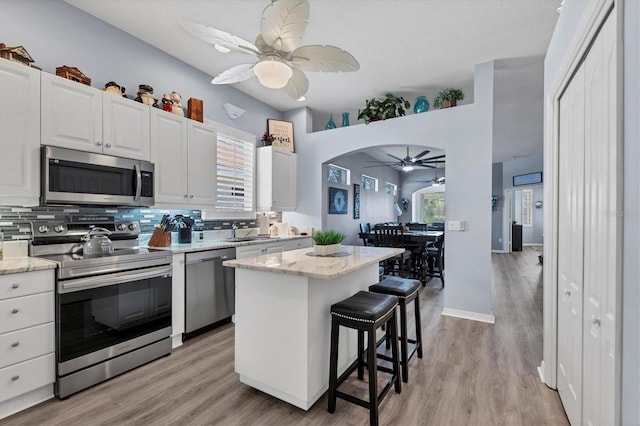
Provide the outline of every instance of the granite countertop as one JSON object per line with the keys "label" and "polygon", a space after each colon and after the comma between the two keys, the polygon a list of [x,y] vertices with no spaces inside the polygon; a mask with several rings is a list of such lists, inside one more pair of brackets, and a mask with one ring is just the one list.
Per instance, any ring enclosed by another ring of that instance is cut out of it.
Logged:
{"label": "granite countertop", "polygon": [[400,254],[406,250],[399,248],[388,248],[364,246],[342,246],[340,254],[348,254],[337,257],[329,257],[309,256],[308,253],[313,252],[313,248],[307,248],[241,259],[228,260],[223,263],[224,266],[270,272],[304,276],[323,279],[333,279],[370,265]]}
{"label": "granite countertop", "polygon": [[0,260],[0,275],[35,271],[39,270],[54,269],[57,267],[57,263],[52,261],[34,257],[20,257],[18,258],[11,258]]}
{"label": "granite countertop", "polygon": [[274,237],[266,237],[255,240],[234,242],[219,240],[192,241],[192,243],[183,244],[177,243],[177,239],[172,240],[171,246],[165,247],[154,247],[142,246],[146,248],[152,248],[158,250],[168,250],[174,253],[183,253],[217,249],[230,248],[260,244],[271,243],[281,241],[305,238],[311,238],[311,235],[286,235],[288,236]]}

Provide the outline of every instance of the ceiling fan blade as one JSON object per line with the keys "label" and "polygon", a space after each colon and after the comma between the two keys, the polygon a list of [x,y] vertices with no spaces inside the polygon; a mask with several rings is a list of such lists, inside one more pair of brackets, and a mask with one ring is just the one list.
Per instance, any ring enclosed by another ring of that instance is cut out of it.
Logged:
{"label": "ceiling fan blade", "polygon": [[425,164],[414,164],[417,166],[427,168],[435,169],[438,167],[434,166],[433,166]]}
{"label": "ceiling fan blade", "polygon": [[412,158],[414,159],[412,160],[417,160],[419,159],[430,152],[430,150],[425,150]]}
{"label": "ceiling fan blade", "polygon": [[299,70],[295,67],[291,67],[293,71],[292,75],[284,89],[288,96],[296,100],[305,95],[308,89],[309,83],[307,78],[303,72]]}
{"label": "ceiling fan blade", "polygon": [[253,69],[254,64],[241,64],[228,69],[218,75],[212,80],[211,84],[230,84],[246,80],[255,76]]}
{"label": "ceiling fan blade", "polygon": [[180,23],[185,30],[194,36],[208,43],[221,45],[230,49],[241,52],[257,55],[259,54],[258,49],[255,45],[248,41],[221,30],[216,29],[205,25],[187,21],[181,21]]}
{"label": "ceiling fan blade", "polygon": [[363,168],[380,167],[391,167],[396,164],[381,164],[375,165],[363,166]]}
{"label": "ceiling fan blade", "polygon": [[291,59],[292,63],[304,71],[321,72],[349,72],[358,70],[360,67],[358,61],[350,53],[335,46],[310,45],[301,47],[292,52]]}
{"label": "ceiling fan blade", "polygon": [[[446,155],[438,155],[440,156],[436,156],[420,160],[420,161],[425,162],[429,162],[433,160],[437,160],[443,158],[445,158]],[[442,160],[443,162],[445,161],[443,160]]]}
{"label": "ceiling fan blade", "polygon": [[309,11],[310,7],[307,0],[273,0],[263,11],[261,23],[261,35],[266,44],[277,50],[287,52],[291,52],[300,46],[306,27],[309,16]]}
{"label": "ceiling fan blade", "polygon": [[394,155],[387,153],[387,155],[399,161],[399,162],[403,162],[404,160]]}

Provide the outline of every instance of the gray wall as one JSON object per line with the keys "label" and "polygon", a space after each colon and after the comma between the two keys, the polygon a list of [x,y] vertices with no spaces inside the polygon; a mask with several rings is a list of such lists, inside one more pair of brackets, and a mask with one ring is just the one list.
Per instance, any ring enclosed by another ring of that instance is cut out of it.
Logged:
{"label": "gray wall", "polygon": [[503,250],[503,237],[502,232],[504,208],[504,194],[502,185],[503,183],[503,163],[493,163],[492,168],[492,195],[497,197],[496,207],[492,211],[492,250]]}
{"label": "gray wall", "polygon": [[[513,188],[513,176],[543,171],[544,163],[543,153],[506,161],[503,162],[503,189]],[[518,188],[526,188],[526,186],[518,186]],[[543,180],[544,182],[544,175]]]}
{"label": "gray wall", "polygon": [[[393,208],[394,201],[398,200],[398,197],[385,193],[385,182],[393,183],[399,186],[399,178],[400,172],[396,171],[389,167],[363,168],[363,165],[370,164],[364,162],[375,160],[368,155],[360,152],[329,161],[331,163],[351,170],[351,183],[347,185],[339,185],[332,182],[327,182],[325,173],[322,192],[323,202],[323,228],[337,230],[346,234],[344,244],[357,245],[363,245],[358,235],[360,222],[368,222],[372,224],[397,220]],[[328,187],[334,187],[348,189],[349,193],[348,202],[348,211],[347,215],[328,214]],[[361,183],[361,177],[362,173],[379,179],[379,187],[377,192],[364,190]],[[360,219],[353,219],[353,187],[355,183],[360,184]]]}
{"label": "gray wall", "polygon": [[[407,209],[401,216],[400,220],[404,223],[413,221],[412,214],[413,207],[412,202],[412,194],[421,189],[431,186],[431,183],[410,182],[414,180],[430,180],[436,178],[436,173],[435,169],[415,169],[408,173],[400,173],[401,185],[398,199],[400,207],[403,207],[400,201],[404,196],[410,201]],[[446,176],[446,170],[444,167],[437,170],[437,177],[441,177]],[[417,217],[415,221],[419,221]]]}
{"label": "gray wall", "polygon": [[[173,91],[181,93],[185,109],[188,97],[204,100],[204,117],[252,133],[259,140],[266,129],[266,118],[282,118],[282,113],[247,95],[229,86],[215,86],[210,84],[211,77],[147,44],[65,3],[61,0],[0,0],[0,40],[9,46],[23,45],[34,59],[36,65],[46,72],[55,74],[55,68],[64,65],[78,68],[91,79],[93,87],[102,88],[107,81],[115,81],[127,88],[127,94],[132,98],[136,96],[138,84],[147,84],[153,86],[156,99],[161,99],[163,93]],[[222,105],[229,102],[247,111],[237,120],[231,120],[224,111]]]}

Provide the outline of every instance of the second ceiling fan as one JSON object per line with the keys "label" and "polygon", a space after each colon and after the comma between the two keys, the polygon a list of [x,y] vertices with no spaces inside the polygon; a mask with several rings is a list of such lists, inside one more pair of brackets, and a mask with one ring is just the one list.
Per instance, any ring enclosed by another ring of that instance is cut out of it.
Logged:
{"label": "second ceiling fan", "polygon": [[445,154],[427,158],[422,158],[430,152],[430,150],[425,150],[414,156],[410,156],[410,148],[407,147],[407,153],[404,159],[388,153],[386,154],[391,157],[396,161],[383,162],[385,161],[374,161],[379,164],[364,166],[365,168],[386,166],[391,167],[396,166],[400,167],[407,172],[412,170],[416,167],[430,168],[434,169],[437,168],[437,164],[445,163]]}

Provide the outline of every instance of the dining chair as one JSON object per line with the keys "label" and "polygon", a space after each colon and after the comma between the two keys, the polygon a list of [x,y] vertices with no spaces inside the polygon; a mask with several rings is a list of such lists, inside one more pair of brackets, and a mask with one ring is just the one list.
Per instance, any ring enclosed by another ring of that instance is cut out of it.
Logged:
{"label": "dining chair", "polygon": [[[383,247],[406,248],[403,239],[403,227],[399,225],[376,225],[374,229],[374,244],[378,247]],[[386,274],[398,275],[406,277],[411,269],[411,250],[406,250],[402,254],[394,257],[382,262]]]}
{"label": "dining chair", "polygon": [[370,235],[371,229],[370,223],[361,223],[359,224],[360,230],[359,236],[361,240],[362,239],[364,247],[365,246],[373,246],[375,245],[373,240]]}
{"label": "dining chair", "polygon": [[426,275],[428,277],[440,278],[444,289],[445,284],[444,277],[444,244],[445,240],[444,235],[437,239],[430,245],[426,248],[428,268]]}

